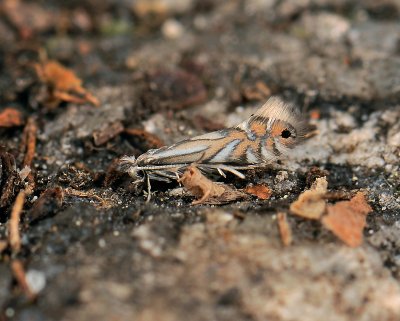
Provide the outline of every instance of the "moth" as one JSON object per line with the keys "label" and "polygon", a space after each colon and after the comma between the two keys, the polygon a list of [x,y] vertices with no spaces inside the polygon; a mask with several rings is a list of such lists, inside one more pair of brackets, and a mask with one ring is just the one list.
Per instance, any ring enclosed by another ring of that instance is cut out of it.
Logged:
{"label": "moth", "polygon": [[168,181],[178,180],[187,167],[193,164],[204,173],[216,172],[225,177],[225,172],[229,172],[241,178],[246,178],[242,171],[267,166],[311,136],[315,128],[307,122],[306,118],[300,114],[294,105],[286,103],[278,97],[271,97],[255,114],[235,127],[224,129],[183,140],[170,146],[150,150],[136,158],[132,156],[126,156],[121,159],[121,164],[126,172],[138,182],[147,181],[148,190],[150,194],[150,180]]}

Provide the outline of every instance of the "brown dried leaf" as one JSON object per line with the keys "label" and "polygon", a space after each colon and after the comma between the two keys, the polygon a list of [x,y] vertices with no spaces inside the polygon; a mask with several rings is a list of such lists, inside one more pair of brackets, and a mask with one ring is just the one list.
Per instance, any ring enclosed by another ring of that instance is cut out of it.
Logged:
{"label": "brown dried leaf", "polygon": [[77,77],[73,71],[63,66],[56,61],[49,60],[43,63],[35,65],[36,72],[41,81],[47,85],[52,96],[51,99],[59,102],[63,101],[76,103],[80,104],[88,102],[96,106],[100,104],[97,98],[95,97],[82,87],[82,80]]}
{"label": "brown dried leaf", "polygon": [[19,176],[16,170],[16,164],[14,156],[8,152],[4,152],[0,150],[0,181],[2,188],[0,191],[0,208],[10,205],[17,191],[18,191],[16,187],[20,184]]}
{"label": "brown dried leaf", "polygon": [[307,190],[302,193],[296,201],[292,203],[290,207],[290,211],[295,214],[309,219],[319,219],[324,212],[326,207],[326,202],[324,196],[327,191],[327,181],[325,177],[321,177],[316,179],[312,186],[310,190]]}
{"label": "brown dried leaf", "polygon": [[287,217],[286,213],[283,213],[281,212],[277,214],[278,221],[278,225],[282,241],[282,242],[285,246],[289,246],[292,242],[292,233],[291,228],[288,221],[287,222]]}
{"label": "brown dried leaf", "polygon": [[63,202],[64,196],[64,190],[60,187],[56,186],[56,187],[45,190],[36,201],[28,213],[27,216],[30,222],[33,222],[50,216],[61,207]]}
{"label": "brown dried leaf", "polygon": [[325,227],[330,230],[339,238],[349,246],[354,247],[361,245],[363,238],[363,230],[366,224],[366,215],[372,211],[372,209],[366,200],[365,196],[362,192],[358,192],[350,201],[344,201],[328,206],[328,215],[322,218],[322,222]]}
{"label": "brown dried leaf", "polygon": [[8,242],[4,240],[0,240],[0,255],[8,246]]}
{"label": "brown dried leaf", "polygon": [[266,185],[260,184],[262,185],[249,186],[244,189],[245,192],[249,194],[253,195],[259,198],[259,199],[266,200],[270,198],[272,194],[272,190]]}
{"label": "brown dried leaf", "polygon": [[6,128],[20,126],[24,124],[24,120],[21,112],[16,109],[12,108],[5,108],[4,110],[0,112],[0,127],[4,127]]}
{"label": "brown dried leaf", "polygon": [[133,136],[145,141],[146,149],[146,150],[155,148],[159,148],[165,145],[163,141],[157,136],[142,129],[133,128],[129,128],[124,130],[124,133],[130,136]]}
{"label": "brown dried leaf", "polygon": [[122,131],[123,133],[124,128],[123,124],[119,121],[115,121],[114,123],[108,124],[101,129],[94,132],[93,133],[94,146],[99,146],[104,144],[121,133]]}
{"label": "brown dried leaf", "polygon": [[207,178],[194,166],[187,167],[187,169],[179,180],[190,193],[199,199],[192,202],[192,204],[199,204],[203,203],[212,197],[219,197],[224,193],[225,189],[223,186],[218,185]]}
{"label": "brown dried leaf", "polygon": [[212,204],[217,205],[227,203],[241,198],[245,198],[246,194],[221,183],[216,183],[210,180],[203,175],[194,165],[187,168],[187,169],[179,180],[190,193],[199,199],[192,202],[193,205],[200,204]]}
{"label": "brown dried leaf", "polygon": [[244,87],[242,91],[244,92],[242,94],[245,99],[252,101],[251,100],[261,101],[260,100],[264,101],[269,97],[270,97],[272,92],[270,88],[263,82],[262,81],[258,81],[255,85],[249,86]]}
{"label": "brown dried leaf", "polygon": [[182,70],[158,70],[148,75],[148,83],[142,94],[141,98],[147,107],[156,109],[165,108],[177,110],[205,102],[207,99],[207,90],[202,81],[196,74]]}

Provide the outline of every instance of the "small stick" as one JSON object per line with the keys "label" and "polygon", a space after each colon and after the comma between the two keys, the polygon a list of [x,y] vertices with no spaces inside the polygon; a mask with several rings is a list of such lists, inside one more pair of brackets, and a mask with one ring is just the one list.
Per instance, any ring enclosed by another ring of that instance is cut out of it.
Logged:
{"label": "small stick", "polygon": [[23,265],[21,261],[17,259],[16,259],[11,262],[11,269],[13,274],[19,285],[29,300],[32,301],[34,300],[36,296],[31,289],[26,279],[26,276],[25,271]]}
{"label": "small stick", "polygon": [[285,246],[289,246],[292,242],[292,234],[290,226],[287,220],[287,216],[286,213],[281,212],[277,214],[278,221],[278,225],[282,241],[282,242]]}
{"label": "small stick", "polygon": [[111,206],[110,205],[106,200],[99,196],[94,194],[93,192],[80,191],[72,188],[65,188],[64,191],[65,195],[78,196],[76,197],[87,198],[91,198],[96,200],[101,203],[100,204],[99,206],[102,208],[108,208]]}
{"label": "small stick", "polygon": [[13,252],[14,253],[18,253],[20,251],[21,247],[21,239],[19,231],[19,223],[21,214],[25,200],[26,195],[24,191],[22,189],[17,196],[17,197],[13,206],[11,216],[9,223],[9,243]]}
{"label": "small stick", "polygon": [[[20,148],[21,152],[25,152],[23,163],[23,167],[27,166],[32,168],[32,162],[34,158],[36,150],[36,142],[37,130],[38,130],[36,122],[34,118],[30,117],[27,122],[27,124],[24,129],[23,139],[22,139]],[[32,194],[35,186],[34,178],[32,172],[30,172],[27,178],[28,180],[28,185],[25,190],[28,195]]]}
{"label": "small stick", "polygon": [[33,159],[35,155],[36,145],[36,141],[37,125],[35,119],[31,117],[28,120],[24,130],[24,138],[22,142],[22,144],[27,145],[25,146],[21,146],[22,150],[26,151],[23,163],[23,166],[31,166]]}

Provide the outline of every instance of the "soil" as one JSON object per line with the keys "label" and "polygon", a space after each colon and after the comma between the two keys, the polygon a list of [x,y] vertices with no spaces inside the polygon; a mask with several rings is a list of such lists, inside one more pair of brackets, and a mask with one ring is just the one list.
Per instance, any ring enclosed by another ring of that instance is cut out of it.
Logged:
{"label": "soil", "polygon": [[[226,1],[196,0],[17,1],[5,0],[0,5],[0,112],[10,108],[17,111],[0,130],[0,320],[160,320],[336,320],[400,320],[400,3],[395,0]],[[223,205],[192,205],[193,196],[177,189],[179,184],[153,182],[151,202],[146,202],[145,191],[135,188],[130,177],[118,169],[118,159],[124,155],[137,156],[148,150],[199,134],[238,124],[254,112],[271,95],[277,95],[298,105],[317,127],[318,134],[266,170],[249,172],[244,180],[230,175],[219,180],[237,188],[263,184],[272,190],[272,196],[264,201],[255,196]],[[349,248],[318,222],[294,216],[289,213],[290,204],[318,177],[327,176],[329,191],[354,194],[362,190],[374,211],[368,215],[362,246]],[[35,64],[45,63],[46,59],[58,62],[75,73],[82,81],[82,85],[100,104],[54,99],[54,88],[37,75]],[[21,248],[19,252],[7,245],[11,213],[18,191],[32,186],[26,198],[20,222]],[[292,245],[284,247],[279,233],[277,214],[285,212],[292,231]],[[23,286],[11,264],[16,261],[22,263],[27,287]]]}

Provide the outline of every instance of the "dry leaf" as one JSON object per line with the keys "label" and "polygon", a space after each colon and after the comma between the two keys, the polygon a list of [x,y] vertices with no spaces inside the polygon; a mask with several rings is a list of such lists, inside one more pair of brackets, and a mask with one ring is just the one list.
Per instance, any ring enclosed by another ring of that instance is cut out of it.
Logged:
{"label": "dry leaf", "polygon": [[94,146],[99,146],[104,144],[121,133],[122,131],[123,133],[124,128],[123,124],[119,121],[116,121],[112,123],[108,123],[100,129],[94,132],[93,133]]}
{"label": "dry leaf", "polygon": [[240,199],[246,198],[248,196],[242,192],[228,186],[222,183],[216,183],[210,180],[203,175],[194,165],[187,168],[187,169],[179,180],[190,193],[199,199],[192,202],[193,205],[198,204],[212,204],[217,205],[226,203]]}
{"label": "dry leaf", "polygon": [[157,136],[153,134],[142,129],[132,128],[128,128],[124,130],[124,133],[130,136],[136,137],[145,143],[146,150],[155,148],[159,148],[165,145],[163,141]]}
{"label": "dry leaf", "polygon": [[219,197],[224,193],[225,189],[223,186],[218,185],[207,178],[194,166],[187,167],[187,169],[179,180],[190,193],[199,199],[192,202],[192,204],[199,204],[203,203],[212,197]]}
{"label": "dry leaf", "polygon": [[367,202],[363,193],[359,192],[349,201],[344,201],[328,206],[328,215],[322,218],[322,222],[326,228],[330,230],[339,238],[348,245],[352,247],[358,246],[362,243],[363,237],[363,230],[366,224],[366,215],[373,210]]}
{"label": "dry leaf", "polygon": [[326,177],[319,177],[317,178],[316,178],[312,185],[310,189],[311,190],[325,194],[327,191],[328,183]]}
{"label": "dry leaf", "polygon": [[302,193],[296,201],[292,203],[290,207],[290,211],[295,214],[309,219],[319,219],[324,212],[326,207],[326,202],[324,196],[327,191],[327,187],[328,183],[325,177],[321,177],[316,179],[312,186],[310,190],[307,190]]}
{"label": "dry leaf", "polygon": [[266,200],[270,198],[272,194],[272,191],[268,186],[264,185],[257,185],[253,186],[249,186],[244,189],[245,192],[249,194],[253,195],[259,198],[259,199]]}
{"label": "dry leaf", "polygon": [[24,124],[24,120],[22,115],[21,112],[13,108],[5,108],[4,110],[0,112],[0,127],[13,127],[20,126]]}
{"label": "dry leaf", "polygon": [[35,65],[36,72],[41,81],[47,85],[51,94],[50,101],[51,104],[56,105],[62,101],[71,102],[81,104],[88,102],[98,107],[99,103],[99,100],[82,87],[82,80],[77,77],[73,71],[63,66],[56,61],[49,60],[43,63]]}
{"label": "dry leaf", "polygon": [[0,240],[0,255],[8,246],[8,242],[4,240]]}
{"label": "dry leaf", "polygon": [[287,216],[286,213],[283,213],[281,212],[277,214],[279,231],[281,236],[282,242],[285,246],[289,246],[292,242],[292,233],[291,228],[287,220]]}

